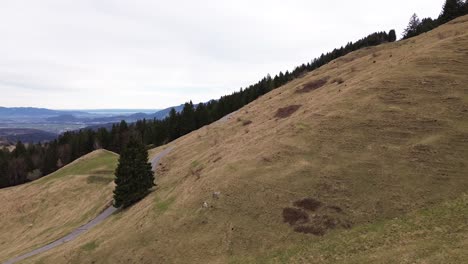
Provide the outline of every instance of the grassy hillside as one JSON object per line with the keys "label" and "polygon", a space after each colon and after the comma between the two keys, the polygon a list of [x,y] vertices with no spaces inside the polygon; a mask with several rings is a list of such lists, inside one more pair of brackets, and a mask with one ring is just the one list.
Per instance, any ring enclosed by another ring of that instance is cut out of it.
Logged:
{"label": "grassy hillside", "polygon": [[468,17],[462,17],[435,30],[412,39],[357,51],[335,61],[262,97],[226,119],[205,127],[152,152],[153,156],[165,147],[175,147],[162,161],[157,177],[158,189],[145,199],[70,243],[25,261],[29,263],[253,263],[367,263],[376,262],[396,263],[458,263],[467,257],[468,239],[467,213],[468,161]]}
{"label": "grassy hillside", "polygon": [[1,202],[0,211],[0,260],[4,260],[29,251],[53,241],[65,235],[75,228],[87,222],[100,212],[112,198],[113,181],[113,174],[117,161],[117,154],[101,150],[89,154],[81,158],[50,175],[28,184],[0,190],[0,198]]}

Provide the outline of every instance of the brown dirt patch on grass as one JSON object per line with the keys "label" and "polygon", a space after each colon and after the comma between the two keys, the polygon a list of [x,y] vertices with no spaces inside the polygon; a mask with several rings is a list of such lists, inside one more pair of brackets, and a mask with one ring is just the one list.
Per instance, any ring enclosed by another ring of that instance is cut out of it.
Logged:
{"label": "brown dirt patch on grass", "polygon": [[305,93],[310,92],[319,88],[323,86],[327,83],[328,79],[328,76],[327,78],[323,78],[309,82],[304,85],[300,89],[296,90],[296,93]]}
{"label": "brown dirt patch on grass", "polygon": [[283,209],[283,220],[291,225],[308,223],[309,219],[308,214],[304,211],[300,209],[287,207]]}
{"label": "brown dirt patch on grass", "polygon": [[291,105],[283,108],[279,108],[276,113],[275,116],[275,117],[280,118],[286,118],[290,116],[298,110],[302,105]]}
{"label": "brown dirt patch on grass", "polygon": [[252,121],[250,120],[243,120],[242,123],[243,126],[246,126],[252,123]]}
{"label": "brown dirt patch on grass", "polygon": [[322,202],[312,198],[306,198],[294,202],[293,205],[297,207],[312,211],[316,211],[318,208],[322,206]]}

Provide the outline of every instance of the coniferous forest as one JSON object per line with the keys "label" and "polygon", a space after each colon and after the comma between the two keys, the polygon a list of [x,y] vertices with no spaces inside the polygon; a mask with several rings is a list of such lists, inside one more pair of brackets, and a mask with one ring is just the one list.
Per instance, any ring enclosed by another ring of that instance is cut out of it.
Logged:
{"label": "coniferous forest", "polygon": [[[374,33],[355,42],[349,42],[346,46],[336,49],[297,67],[292,71],[281,72],[273,77],[268,75],[256,83],[233,93],[205,103],[200,103],[195,107],[192,102],[185,103],[183,110],[177,113],[173,108],[164,120],[142,120],[129,124],[124,121],[113,125],[111,129],[102,128],[96,129],[85,129],[67,132],[59,136],[56,140],[46,143],[25,145],[19,141],[13,151],[5,149],[0,149],[0,188],[16,185],[31,181],[53,172],[74,160],[94,150],[102,148],[119,153],[133,139],[137,140],[150,148],[162,145],[221,118],[226,115],[235,111],[265,94],[308,72],[312,71],[326,64],[335,59],[362,48],[378,45],[383,43],[396,41],[396,32],[392,30],[387,33],[383,32]],[[457,17],[468,14],[468,1],[463,2],[459,0],[447,0],[439,17],[435,20],[428,18],[421,21],[414,14],[402,38],[409,38],[430,30]]]}
{"label": "coniferous forest", "polygon": [[443,7],[442,11],[437,19],[427,18],[420,20],[416,13],[411,17],[408,26],[403,33],[403,39],[406,39],[417,36],[421,34],[429,31],[436,28],[441,25],[450,21],[458,17],[468,14],[468,1],[456,0],[446,0]]}

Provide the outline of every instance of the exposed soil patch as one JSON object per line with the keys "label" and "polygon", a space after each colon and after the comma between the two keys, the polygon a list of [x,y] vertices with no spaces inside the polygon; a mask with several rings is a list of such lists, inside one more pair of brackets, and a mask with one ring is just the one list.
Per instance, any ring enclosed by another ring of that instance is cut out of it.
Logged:
{"label": "exposed soil patch", "polygon": [[307,222],[309,221],[309,217],[307,213],[304,211],[300,209],[287,207],[283,209],[283,220],[291,225],[308,223]]}
{"label": "exposed soil patch", "polygon": [[303,233],[308,234],[312,234],[317,236],[321,236],[325,235],[326,232],[322,227],[318,226],[306,225],[302,225],[300,226],[296,226],[294,229],[295,232]]}
{"label": "exposed soil patch", "polygon": [[352,224],[348,219],[348,217],[341,207],[334,205],[328,205],[316,199],[308,197],[294,202],[293,205],[299,208],[293,208],[289,207],[283,209],[283,220],[291,225],[294,231],[299,233],[312,234],[318,236],[322,236],[326,234],[328,230],[339,228],[344,228],[346,229],[351,228]]}
{"label": "exposed soil patch", "polygon": [[277,111],[275,115],[275,117],[280,118],[286,118],[290,116],[299,109],[302,105],[291,105],[283,108],[279,108]]}
{"label": "exposed soil patch", "polygon": [[304,198],[306,199],[299,200],[294,202],[293,205],[297,207],[312,211],[316,211],[318,208],[322,206],[322,202],[312,198]]}
{"label": "exposed soil patch", "polygon": [[316,80],[309,82],[304,85],[300,89],[296,90],[296,93],[305,93],[310,92],[319,88],[323,86],[327,83],[328,79],[328,77],[327,77],[325,78],[324,78]]}
{"label": "exposed soil patch", "polygon": [[243,126],[246,126],[252,123],[252,121],[250,120],[243,120],[242,123]]}

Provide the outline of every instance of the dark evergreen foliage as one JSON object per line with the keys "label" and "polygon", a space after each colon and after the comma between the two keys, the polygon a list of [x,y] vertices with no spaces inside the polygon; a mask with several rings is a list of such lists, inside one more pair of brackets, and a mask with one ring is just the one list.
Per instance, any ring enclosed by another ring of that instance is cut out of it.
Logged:
{"label": "dark evergreen foliage", "polygon": [[403,33],[405,38],[408,37],[412,37],[410,36],[414,35],[418,28],[421,23],[420,19],[419,18],[416,13],[411,16],[409,23],[407,27],[404,31]]}
{"label": "dark evergreen foliage", "polygon": [[388,40],[389,42],[393,42],[397,40],[397,38],[395,30],[394,31],[393,29],[389,31],[388,36]]}
{"label": "dark evergreen foliage", "polygon": [[439,23],[445,23],[449,21],[462,15],[463,15],[463,13],[464,3],[460,0],[446,0],[445,5],[444,3],[443,9],[438,19]]}
{"label": "dark evergreen foliage", "polygon": [[420,21],[416,14],[412,16],[408,25],[403,34],[403,39],[407,39],[421,34],[429,31],[460,16],[467,15],[468,13],[468,1],[463,2],[460,0],[446,0],[441,13],[439,17],[435,20],[431,18],[425,18]]}
{"label": "dark evergreen foliage", "polygon": [[118,166],[115,172],[115,182],[116,186],[114,192],[114,207],[127,207],[142,199],[148,194],[150,189],[154,186],[154,176],[152,170],[151,165],[148,161],[148,154],[144,145],[137,140],[131,138],[122,151],[119,160]]}

